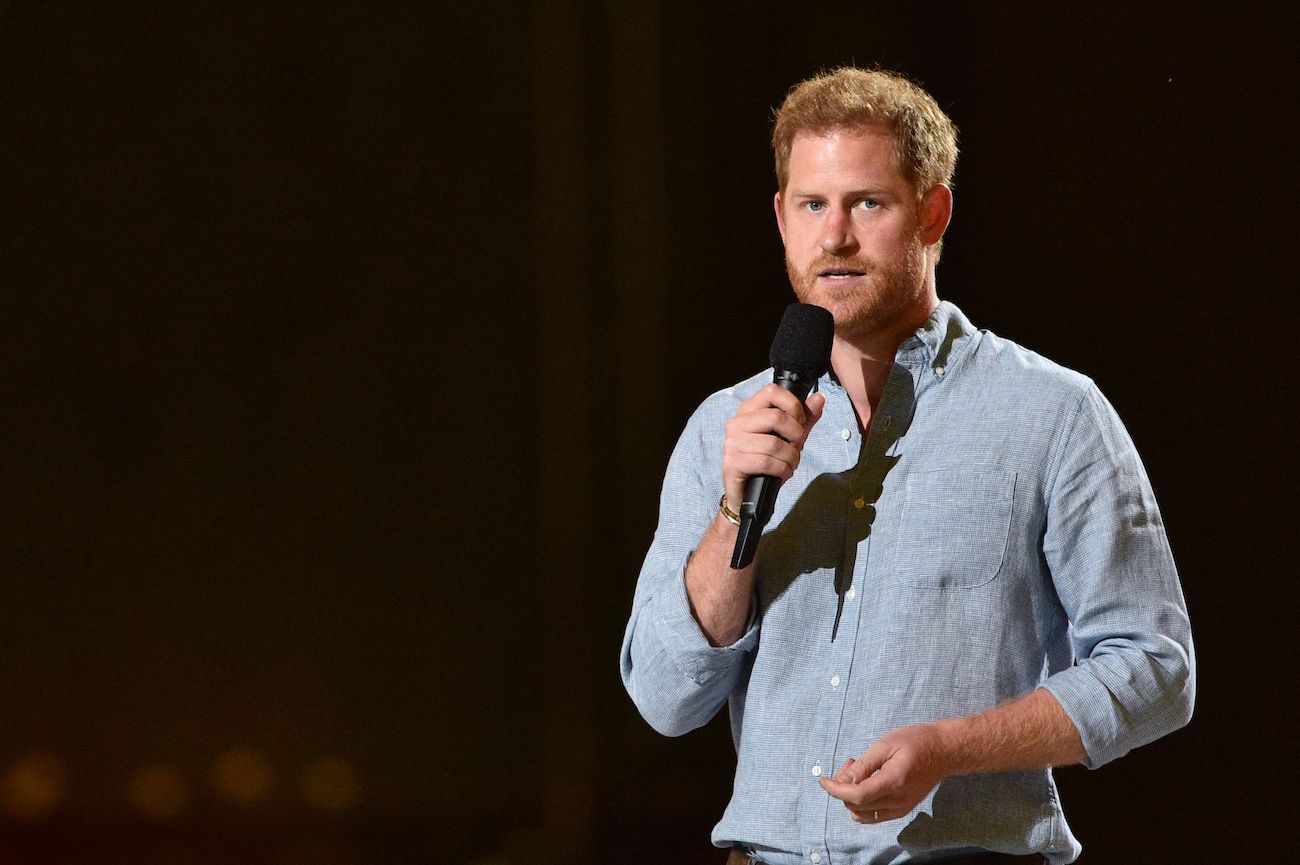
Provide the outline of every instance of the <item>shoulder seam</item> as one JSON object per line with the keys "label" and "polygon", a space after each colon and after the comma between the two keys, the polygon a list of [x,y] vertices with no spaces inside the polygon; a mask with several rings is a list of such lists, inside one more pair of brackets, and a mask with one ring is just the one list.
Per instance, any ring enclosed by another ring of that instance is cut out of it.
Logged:
{"label": "shoulder seam", "polygon": [[1044,492],[1048,493],[1054,488],[1061,463],[1076,430],[1079,418],[1082,413],[1083,405],[1097,385],[1089,378],[1080,374],[1084,379],[1087,385],[1081,388],[1072,414],[1062,434],[1054,445],[1049,464],[1049,470],[1044,480],[1045,485]]}

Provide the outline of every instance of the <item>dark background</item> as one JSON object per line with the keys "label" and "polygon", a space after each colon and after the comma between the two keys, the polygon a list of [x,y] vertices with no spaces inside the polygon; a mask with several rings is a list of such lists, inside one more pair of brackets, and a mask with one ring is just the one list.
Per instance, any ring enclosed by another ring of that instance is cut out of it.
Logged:
{"label": "dark background", "polygon": [[[1192,726],[1098,771],[1061,770],[1064,803],[1089,863],[1275,861],[1294,810],[1294,436],[1295,64],[1296,12],[1261,14],[1238,4],[1148,3],[1082,11],[1081,4],[667,3],[91,3],[0,2],[0,390],[4,452],[0,563],[0,861],[30,863],[335,863],[716,862],[706,837],[727,799],[733,757],[723,721],[682,739],[660,739],[639,719],[617,680],[617,650],[640,558],[652,535],[661,471],[680,426],[701,397],[764,366],[767,343],[788,297],[771,207],[770,113],[793,82],[838,63],[882,64],[923,82],[962,130],[954,212],[938,286],[976,322],[1094,377],[1125,418],[1161,500],[1198,640],[1199,702]],[[260,767],[258,794],[234,800],[212,778],[232,748]],[[340,765],[342,797],[323,803],[302,793],[304,772],[324,757]]]}

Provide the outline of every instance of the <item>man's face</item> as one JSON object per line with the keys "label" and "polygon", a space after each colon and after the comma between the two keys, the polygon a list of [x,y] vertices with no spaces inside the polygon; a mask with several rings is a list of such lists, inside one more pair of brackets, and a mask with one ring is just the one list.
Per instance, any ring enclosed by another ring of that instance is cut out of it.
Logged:
{"label": "man's face", "polygon": [[922,219],[914,188],[895,167],[891,137],[885,129],[843,130],[824,135],[801,134],[793,141],[785,193],[776,195],[775,205],[790,279],[798,299],[830,309],[836,322],[837,336],[845,337],[891,330],[902,320],[912,321],[919,310],[928,315],[930,290],[924,285],[925,263]]}

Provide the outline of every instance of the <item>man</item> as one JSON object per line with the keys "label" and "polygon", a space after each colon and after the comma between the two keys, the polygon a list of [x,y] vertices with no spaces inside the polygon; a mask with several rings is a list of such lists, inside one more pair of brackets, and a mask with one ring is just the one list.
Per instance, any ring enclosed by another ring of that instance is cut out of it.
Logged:
{"label": "man", "polygon": [[[957,131],[927,93],[889,72],[840,69],[794,87],[779,112],[773,135],[778,183],[774,204],[791,282],[799,300],[828,308],[836,321],[831,367],[805,405],[772,384],[770,370],[712,396],[694,413],[673,454],[663,488],[660,523],[639,579],[621,656],[624,683],[643,716],[662,734],[678,735],[704,724],[727,702],[738,760],[732,798],[712,837],[737,863],[1072,862],[1082,849],[1063,819],[1050,767],[1078,763],[1095,768],[1188,722],[1194,699],[1194,655],[1183,597],[1150,486],[1126,430],[1091,381],[971,324],[955,306],[937,299],[935,269],[952,210]],[[754,564],[740,571],[729,568],[744,480],[760,473],[785,480]]]}

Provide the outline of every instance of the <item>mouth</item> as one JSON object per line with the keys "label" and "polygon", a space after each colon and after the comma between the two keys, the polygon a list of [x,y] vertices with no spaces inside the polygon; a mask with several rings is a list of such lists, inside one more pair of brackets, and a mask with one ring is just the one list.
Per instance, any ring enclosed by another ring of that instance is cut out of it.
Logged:
{"label": "mouth", "polygon": [[819,277],[839,281],[845,281],[866,275],[863,271],[841,268],[830,268],[819,272]]}

